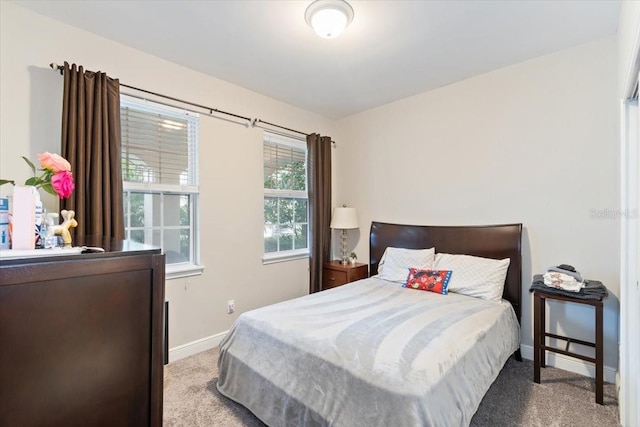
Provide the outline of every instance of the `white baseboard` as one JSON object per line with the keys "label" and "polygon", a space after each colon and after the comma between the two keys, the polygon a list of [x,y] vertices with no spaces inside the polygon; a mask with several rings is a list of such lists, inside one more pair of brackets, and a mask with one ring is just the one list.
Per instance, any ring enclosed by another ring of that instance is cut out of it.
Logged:
{"label": "white baseboard", "polygon": [[218,346],[227,333],[229,331],[225,331],[220,333],[194,341],[169,349],[169,363],[179,360],[186,357],[191,356],[203,351],[211,349]]}
{"label": "white baseboard", "polygon": [[[556,353],[546,352],[546,365],[554,367],[593,378],[595,378],[595,366],[591,363]],[[616,383],[616,369],[608,366],[603,366],[604,381],[610,383]],[[533,346],[521,345],[521,354],[524,359],[533,360],[534,355]]]}

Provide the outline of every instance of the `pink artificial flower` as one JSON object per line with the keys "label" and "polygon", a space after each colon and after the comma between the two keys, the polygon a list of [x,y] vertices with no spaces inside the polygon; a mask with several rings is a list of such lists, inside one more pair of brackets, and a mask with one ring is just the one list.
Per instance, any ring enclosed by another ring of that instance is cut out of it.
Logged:
{"label": "pink artificial flower", "polygon": [[50,169],[53,173],[57,173],[63,171],[70,171],[71,169],[70,163],[65,159],[59,155],[47,152],[38,154],[38,158],[41,164],[42,168],[46,169]]}
{"label": "pink artificial flower", "polygon": [[53,188],[61,199],[70,197],[75,187],[73,176],[71,172],[64,170],[53,175],[51,179],[51,184]]}

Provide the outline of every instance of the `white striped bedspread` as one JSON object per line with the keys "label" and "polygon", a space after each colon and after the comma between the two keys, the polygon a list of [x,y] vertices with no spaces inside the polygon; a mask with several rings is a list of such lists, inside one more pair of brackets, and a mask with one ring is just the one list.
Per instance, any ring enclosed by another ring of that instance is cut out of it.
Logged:
{"label": "white striped bedspread", "polygon": [[486,392],[508,359],[519,348],[519,325],[511,305],[507,301],[495,302],[452,293],[444,295],[404,288],[398,284],[374,278],[368,278],[336,288],[247,312],[239,317],[220,346],[218,391],[245,406],[269,426],[398,426],[467,426]]}

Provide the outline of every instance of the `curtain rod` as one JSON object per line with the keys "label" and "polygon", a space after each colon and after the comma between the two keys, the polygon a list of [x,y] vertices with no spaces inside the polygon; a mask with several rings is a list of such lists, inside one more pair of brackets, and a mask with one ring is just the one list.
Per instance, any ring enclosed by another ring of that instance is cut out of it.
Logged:
{"label": "curtain rod", "polygon": [[[177,98],[161,94],[129,85],[122,83],[118,83],[123,87],[138,91],[155,96],[163,98],[204,109],[209,111],[210,114],[216,113],[223,114],[248,121],[253,127],[257,123],[261,123],[278,128],[303,135],[308,136],[308,133],[296,130],[272,123],[264,121],[260,119],[254,119],[217,109],[209,107]],[[62,76],[64,73],[64,67],[55,63],[51,63],[50,66],[53,70],[58,70]],[[336,142],[330,141],[334,144]]]}
{"label": "curtain rod", "polygon": [[[177,98],[166,95],[161,94],[122,83],[119,82],[120,86],[135,90],[137,91],[167,99],[196,107],[207,110],[211,113],[215,112],[216,113],[228,115],[237,118],[245,120],[250,122],[253,120],[251,118],[239,115],[214,108],[209,107],[199,104],[187,101]],[[51,63],[50,67],[55,70],[57,69],[62,76],[64,73],[64,66],[58,65],[55,63]]]}
{"label": "curtain rod", "polygon": [[303,132],[292,129],[282,126],[268,122],[264,121],[260,119],[253,119],[252,124],[253,127],[257,123],[262,123],[271,126],[275,127],[292,132],[308,136],[308,134]]}
{"label": "curtain rod", "polygon": [[[258,119],[253,119],[252,123],[251,121],[251,126],[254,127],[258,124],[262,123],[271,126],[285,130],[290,132],[297,133],[302,135],[309,136],[309,134],[289,128],[272,123]],[[336,145],[335,141],[332,140],[330,141],[332,145]]]}

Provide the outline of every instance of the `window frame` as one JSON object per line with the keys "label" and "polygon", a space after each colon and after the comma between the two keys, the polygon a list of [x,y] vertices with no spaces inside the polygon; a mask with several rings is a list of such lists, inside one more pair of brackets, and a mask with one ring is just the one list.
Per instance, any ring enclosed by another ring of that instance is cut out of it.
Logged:
{"label": "window frame", "polygon": [[[156,113],[187,120],[190,141],[187,148],[189,157],[193,156],[188,162],[196,184],[161,184],[127,181],[123,172],[123,189],[125,224],[125,238],[130,239],[132,231],[147,230],[154,232],[160,230],[161,240],[163,243],[165,230],[184,229],[187,226],[164,226],[164,196],[187,196],[189,200],[189,224],[188,228],[190,232],[189,261],[165,264],[165,279],[172,279],[202,274],[204,267],[200,262],[199,183],[198,153],[199,149],[199,114],[167,105],[163,103],[148,100],[129,95],[121,94],[120,108],[126,107],[148,113]],[[160,195],[160,226],[155,225],[148,227],[131,227],[130,204],[131,193]],[[192,142],[196,147],[189,147]],[[123,143],[122,152],[126,149]]]}
{"label": "window frame", "polygon": [[[309,238],[310,234],[309,225],[309,206],[308,183],[308,151],[306,141],[302,139],[287,135],[280,134],[268,131],[263,131],[263,139],[262,148],[264,154],[264,147],[268,143],[295,148],[304,151],[305,155],[305,190],[275,189],[269,189],[264,186],[265,177],[264,172],[264,155],[263,157],[263,233],[266,225],[265,217],[264,202],[267,198],[286,199],[294,200],[299,199],[304,199],[307,203],[307,208],[306,223],[299,223],[307,225],[306,248],[269,252],[265,252],[265,239],[264,234],[262,239],[263,251],[262,264],[268,264],[293,260],[308,258],[310,253],[309,244]],[[297,224],[294,220],[293,225]]]}

